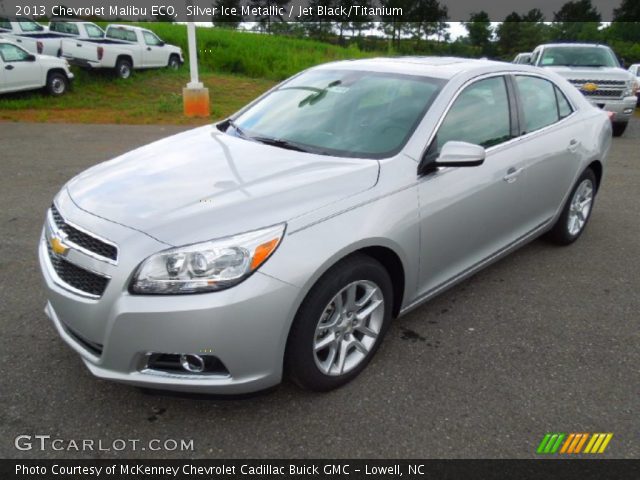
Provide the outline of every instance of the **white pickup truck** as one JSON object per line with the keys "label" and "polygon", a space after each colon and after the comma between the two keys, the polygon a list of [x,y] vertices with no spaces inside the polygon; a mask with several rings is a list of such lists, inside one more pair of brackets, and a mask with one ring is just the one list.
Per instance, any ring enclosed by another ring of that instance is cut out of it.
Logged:
{"label": "white pickup truck", "polygon": [[0,37],[7,39],[21,46],[31,53],[55,56],[60,56],[62,40],[66,38],[102,38],[105,34],[98,26],[91,22],[69,21],[55,20],[49,23],[49,27],[45,27],[33,21],[26,19],[21,19],[17,21],[12,21],[0,17]]}
{"label": "white pickup truck", "polygon": [[612,125],[613,135],[617,137],[622,135],[635,111],[637,99],[638,83],[634,76],[628,71],[622,69],[616,56],[609,46],[598,44],[564,43],[540,45],[533,51],[530,64],[552,70],[562,76],[579,89],[592,105],[612,113]]}
{"label": "white pickup truck", "polygon": [[0,39],[0,93],[6,93],[27,90],[45,88],[52,96],[60,96],[67,92],[73,76],[66,61],[55,57],[31,54],[22,47],[5,39]]}
{"label": "white pickup truck", "polygon": [[104,39],[96,40],[62,40],[62,56],[75,65],[86,68],[93,68],[114,69],[119,78],[126,78],[130,77],[134,69],[156,68],[165,67],[176,69],[184,62],[182,51],[179,47],[167,44],[151,31],[140,27],[125,25],[108,25]]}

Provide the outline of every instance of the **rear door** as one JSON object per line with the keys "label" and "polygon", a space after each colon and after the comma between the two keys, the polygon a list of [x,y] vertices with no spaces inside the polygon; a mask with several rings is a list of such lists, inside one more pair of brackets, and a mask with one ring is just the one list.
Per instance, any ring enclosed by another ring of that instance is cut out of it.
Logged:
{"label": "rear door", "polygon": [[562,92],[560,88],[546,78],[527,74],[518,74],[513,77],[519,101],[520,123],[520,143],[525,162],[521,185],[523,216],[529,220],[531,226],[551,219],[560,207],[573,182],[579,168],[582,132],[573,107]]}
{"label": "rear door", "polygon": [[33,57],[27,51],[15,45],[7,43],[0,43],[0,55],[3,61],[4,84],[7,90],[19,90],[33,88],[43,87],[41,65],[36,61],[28,60]]}

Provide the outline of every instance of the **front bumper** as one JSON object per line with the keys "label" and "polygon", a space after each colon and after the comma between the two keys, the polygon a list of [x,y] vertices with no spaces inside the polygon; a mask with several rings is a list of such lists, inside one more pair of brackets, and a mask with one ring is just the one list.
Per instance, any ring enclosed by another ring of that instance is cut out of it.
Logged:
{"label": "front bumper", "polygon": [[613,113],[612,122],[628,122],[633,115],[636,107],[637,100],[637,96],[629,96],[621,99],[613,100],[594,98],[588,98],[589,102],[594,106]]}
{"label": "front bumper", "polygon": [[[83,298],[60,286],[53,272],[44,233],[39,248],[39,258],[48,298],[45,311],[63,340],[80,355],[91,373],[100,378],[151,388],[204,393],[238,394],[265,389],[280,382],[287,336],[295,311],[295,301],[299,294],[298,288],[258,272],[239,285],[224,291],[204,294],[155,296],[131,295],[123,284],[114,295],[108,295],[98,300]],[[203,351],[213,354],[224,364],[229,374],[194,374],[187,372],[167,372],[147,369],[145,363],[148,353],[177,354],[202,354]]]}

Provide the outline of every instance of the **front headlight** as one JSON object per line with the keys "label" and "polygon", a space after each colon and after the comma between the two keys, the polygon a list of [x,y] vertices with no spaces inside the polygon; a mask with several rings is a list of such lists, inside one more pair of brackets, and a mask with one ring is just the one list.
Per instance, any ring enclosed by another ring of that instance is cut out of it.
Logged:
{"label": "front headlight", "polygon": [[261,266],[277,248],[285,231],[285,223],[274,226],[238,235],[191,245],[169,249],[153,255],[140,264],[131,283],[130,292],[137,294],[175,294],[208,292],[228,288],[241,282]]}
{"label": "front headlight", "polygon": [[637,92],[638,88],[638,84],[636,79],[627,82],[626,87],[624,92],[624,96],[635,96]]}

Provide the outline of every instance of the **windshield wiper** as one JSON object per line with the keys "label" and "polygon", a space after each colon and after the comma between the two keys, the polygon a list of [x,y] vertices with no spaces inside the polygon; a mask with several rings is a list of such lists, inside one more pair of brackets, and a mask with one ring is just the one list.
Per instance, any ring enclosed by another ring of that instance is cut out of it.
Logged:
{"label": "windshield wiper", "polygon": [[278,147],[285,149],[308,153],[311,151],[293,143],[286,140],[268,137],[255,136],[251,136],[250,139],[261,143]]}
{"label": "windshield wiper", "polygon": [[231,127],[237,132],[238,136],[242,137],[243,138],[250,138],[242,129],[242,128],[237,125],[234,120],[228,118],[225,122],[227,126],[227,129],[225,129],[225,133],[227,131],[229,127]]}

